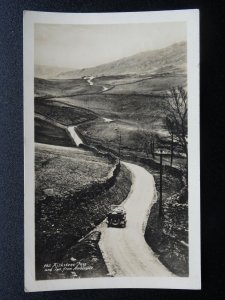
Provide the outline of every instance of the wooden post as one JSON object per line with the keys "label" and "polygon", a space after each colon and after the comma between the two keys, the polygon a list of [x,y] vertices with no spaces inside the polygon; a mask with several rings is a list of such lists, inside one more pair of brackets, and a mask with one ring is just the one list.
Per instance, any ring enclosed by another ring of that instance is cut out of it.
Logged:
{"label": "wooden post", "polygon": [[118,148],[119,152],[118,154],[119,160],[119,165],[120,163],[120,157],[121,153],[120,155],[121,151],[121,132],[117,129],[116,128],[116,132],[118,132],[119,136],[119,146],[118,144],[119,148],[118,146],[119,150]]}
{"label": "wooden post", "polygon": [[159,205],[159,219],[161,220],[163,216],[162,198],[162,175],[163,171],[162,164],[162,150],[160,150],[160,190]]}
{"label": "wooden post", "polygon": [[152,145],[152,151],[153,159],[155,159],[155,142],[153,138]]}
{"label": "wooden post", "polygon": [[170,165],[172,168],[173,160],[173,152],[174,148],[173,150],[174,146],[173,144],[174,144],[173,132],[172,131],[171,140],[171,158]]}

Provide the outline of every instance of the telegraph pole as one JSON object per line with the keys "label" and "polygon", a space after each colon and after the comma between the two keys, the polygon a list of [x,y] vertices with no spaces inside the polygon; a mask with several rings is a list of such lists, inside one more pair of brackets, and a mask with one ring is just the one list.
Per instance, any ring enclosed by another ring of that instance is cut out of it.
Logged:
{"label": "telegraph pole", "polygon": [[173,149],[174,151],[173,147],[174,149],[173,143],[174,145],[174,136],[172,131],[171,138],[171,158],[170,165],[172,168],[173,160]]}
{"label": "telegraph pole", "polygon": [[163,214],[162,199],[162,175],[163,171],[162,164],[162,150],[160,150],[160,190],[159,205],[159,220],[162,220]]}
{"label": "telegraph pole", "polygon": [[117,128],[115,129],[116,133],[117,135],[118,133],[119,140],[118,147],[118,151],[119,165],[120,163],[121,148],[121,133],[119,129]]}
{"label": "telegraph pole", "polygon": [[121,144],[121,133],[119,130],[119,164],[120,162],[120,158]]}

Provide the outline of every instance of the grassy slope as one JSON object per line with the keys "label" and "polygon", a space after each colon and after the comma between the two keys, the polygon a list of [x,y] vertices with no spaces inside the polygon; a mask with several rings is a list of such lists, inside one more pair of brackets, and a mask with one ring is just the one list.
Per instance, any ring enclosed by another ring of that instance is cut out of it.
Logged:
{"label": "grassy slope", "polygon": [[[186,85],[186,76],[182,73],[175,75],[172,71],[171,73],[165,73],[152,75],[150,79],[145,75],[102,76],[94,79],[94,86],[87,85],[85,79],[63,80],[54,80],[50,81],[38,79],[35,82],[35,92],[41,94],[46,94],[47,91],[50,97],[57,96],[57,104],[52,98],[52,101],[44,102],[36,101],[36,110],[41,113],[49,114],[55,118],[58,118],[64,122],[66,118],[58,115],[58,110],[59,103],[63,103],[82,108],[85,108],[105,117],[116,119],[126,120],[137,122],[141,125],[145,124],[149,127],[155,126],[159,129],[163,129],[162,114],[161,103],[162,105],[162,93],[171,86]],[[70,110],[67,122],[71,123],[77,119],[73,118],[73,114]],[[112,87],[114,83],[116,86],[108,91],[101,93],[103,86]],[[85,88],[82,93],[74,88],[77,86],[82,87],[84,84]],[[60,109],[66,113],[70,108],[66,107]],[[84,113],[81,121],[85,119]],[[92,115],[88,117],[92,120]],[[82,115],[81,111],[77,114]],[[44,107],[46,105],[46,113]]]}
{"label": "grassy slope", "polygon": [[112,75],[110,76],[102,76],[96,77],[94,81],[97,85],[106,86],[112,86],[134,82],[143,78],[143,77],[145,78],[147,76],[133,75]]}
{"label": "grassy slope", "polygon": [[68,195],[68,193],[74,193],[75,191],[92,182],[94,177],[100,179],[106,177],[112,166],[106,159],[94,156],[90,151],[83,151],[73,147],[73,151],[67,148],[55,148],[44,145],[36,145],[35,150],[35,176],[36,198],[36,202],[39,202],[43,194],[43,190],[51,188],[58,197],[64,197]]}
{"label": "grassy slope", "polygon": [[40,120],[42,119],[35,118],[35,142],[56,145],[69,146],[73,146],[73,145],[69,136],[65,130],[47,122],[44,120]]}
{"label": "grassy slope", "polygon": [[173,74],[161,74],[161,76],[158,75],[148,79],[139,79],[135,82],[127,84],[118,85],[116,86],[112,89],[108,91],[106,91],[106,93],[135,95],[136,94],[142,94],[150,95],[148,94],[160,95],[163,91],[167,90],[176,83],[176,85],[181,85],[185,86],[186,84],[186,79],[184,75],[182,74],[175,75]]}
{"label": "grassy slope", "polygon": [[[121,133],[121,147],[133,147],[137,148],[138,146],[137,142],[138,134],[138,130],[134,123],[123,122],[121,121],[115,121],[110,123],[106,123],[103,121],[97,120],[87,124],[83,124],[79,126],[79,130],[80,130],[86,139],[90,140],[94,140],[99,143],[110,148],[114,147],[118,149],[119,143],[119,132]],[[118,133],[118,128],[120,129]]]}
{"label": "grassy slope", "polygon": [[[118,156],[119,146],[119,132],[121,135],[121,140],[120,149],[122,153],[129,153],[137,155],[140,157],[148,158],[152,158],[151,154],[147,155],[145,151],[143,150],[145,139],[143,139],[143,131],[139,129],[142,128],[137,122],[133,122],[123,121],[118,120],[110,123],[106,123],[102,120],[98,119],[89,123],[79,125],[79,129],[85,139],[87,143],[98,145],[96,146],[103,145],[107,149],[115,152]],[[169,165],[170,163],[170,141],[165,140],[166,131],[160,131],[160,134],[164,136],[163,144],[161,139],[155,138],[155,143],[156,151],[161,146],[168,151],[168,155],[164,155],[164,162]],[[175,155],[173,161],[173,165],[179,168],[185,164],[186,160],[182,158]],[[157,130],[157,125],[145,124],[145,130],[148,130],[148,126],[151,131],[159,134],[159,130]],[[159,163],[159,155],[156,154],[154,160]],[[174,146],[175,151],[177,146]]]}
{"label": "grassy slope", "polygon": [[72,95],[76,94],[93,93],[99,92],[103,89],[102,88],[97,86],[90,86],[86,80],[82,79],[60,79],[48,80],[37,78],[34,79],[35,92],[35,96],[38,97],[58,97],[62,95]]}
{"label": "grassy slope", "polygon": [[74,246],[80,238],[84,236],[105,218],[111,204],[119,204],[126,198],[130,190],[131,182],[130,174],[126,168],[122,167],[116,179],[115,183],[109,190],[105,190],[100,194],[88,199],[85,197],[75,200],[72,195],[68,198],[55,197],[39,203],[35,208],[36,216],[36,261],[37,279],[42,279],[46,278],[47,274],[43,272],[43,264],[48,263],[61,262],[66,254],[70,247]]}
{"label": "grassy slope", "polygon": [[95,113],[85,109],[78,107],[72,107],[62,103],[55,101],[40,100],[36,100],[35,103],[35,112],[46,117],[54,120],[60,123],[68,126],[70,125],[74,125],[91,120],[92,120],[98,117]]}
{"label": "grassy slope", "polygon": [[161,106],[162,98],[158,96],[134,95],[112,94],[97,94],[95,95],[85,95],[67,98],[59,98],[58,100],[64,103],[81,107],[89,109],[102,116],[107,117],[113,119],[118,119],[135,123],[139,122],[139,125],[148,124],[149,126],[153,123],[158,123],[162,124],[162,111],[160,107]]}
{"label": "grassy slope", "polygon": [[[56,279],[75,278],[79,278],[79,277],[83,278],[104,277],[108,275],[108,271],[103,259],[102,254],[99,248],[98,243],[100,239],[101,233],[98,231],[93,231],[84,238],[67,250],[65,255],[62,260],[64,265],[67,265],[66,270],[62,267],[57,269],[50,272],[45,272],[45,277],[48,279]],[[83,269],[81,267],[82,265]]]}
{"label": "grassy slope", "polygon": [[159,260],[171,271],[178,276],[188,276],[189,272],[188,262],[189,252],[188,246],[184,244],[188,244],[188,208],[187,203],[182,204],[176,199],[180,197],[172,197],[173,201],[168,200],[172,195],[171,191],[167,191],[164,196],[164,218],[161,227],[158,224],[158,202],[153,205],[149,219],[147,225],[145,236],[147,242],[151,247],[155,253],[159,256]]}

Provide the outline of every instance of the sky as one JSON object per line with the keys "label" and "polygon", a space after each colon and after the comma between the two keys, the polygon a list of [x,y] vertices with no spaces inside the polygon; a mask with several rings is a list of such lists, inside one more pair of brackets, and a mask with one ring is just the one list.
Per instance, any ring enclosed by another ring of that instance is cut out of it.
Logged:
{"label": "sky", "polygon": [[186,41],[186,28],[185,23],[168,23],[131,24],[99,25],[71,25],[35,24],[34,37],[34,58],[35,64],[52,66],[57,67],[65,67],[79,69],[96,66],[101,64],[110,62],[121,58],[130,56],[144,51],[153,50],[166,47],[177,42]]}

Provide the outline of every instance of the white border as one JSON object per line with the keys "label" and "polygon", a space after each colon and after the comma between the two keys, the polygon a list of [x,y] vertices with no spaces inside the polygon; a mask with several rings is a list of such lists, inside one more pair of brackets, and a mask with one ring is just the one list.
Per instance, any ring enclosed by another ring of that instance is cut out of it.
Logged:
{"label": "white border", "polygon": [[[24,165],[25,181],[24,192],[25,196],[24,205],[24,213],[25,217],[24,229],[25,239],[24,243],[25,259],[25,291],[39,291],[81,289],[114,288],[158,288],[181,289],[201,289],[200,254],[200,158],[199,135],[199,10],[190,10],[150,12],[120,13],[93,13],[89,14],[83,13],[53,13],[24,11],[23,27],[24,39],[24,132],[24,145],[25,161]],[[155,23],[157,22],[187,22],[188,60],[188,137],[189,143],[188,147],[189,159],[189,243],[189,277],[184,278],[180,277],[167,277],[163,278],[149,277],[137,277],[74,279],[64,279],[35,281],[34,237],[34,136],[34,103],[33,99],[34,91],[34,34],[33,29],[35,23],[56,24],[114,24],[143,23]]]}

